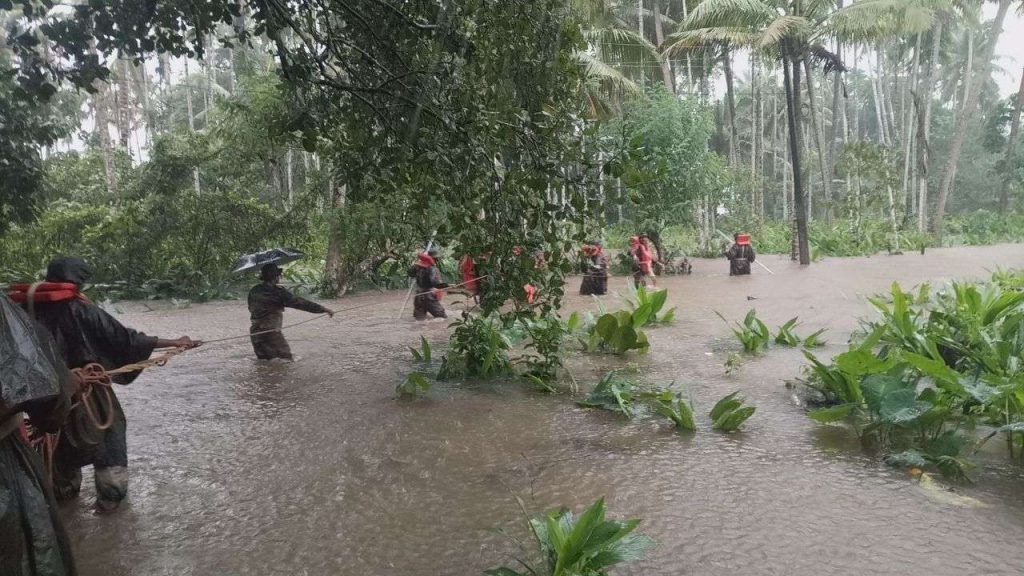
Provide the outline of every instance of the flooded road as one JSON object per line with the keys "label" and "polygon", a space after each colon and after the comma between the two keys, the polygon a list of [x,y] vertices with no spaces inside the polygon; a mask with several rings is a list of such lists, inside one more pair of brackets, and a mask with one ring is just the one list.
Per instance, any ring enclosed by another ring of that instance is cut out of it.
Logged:
{"label": "flooded road", "polygon": [[[693,276],[661,279],[678,314],[675,325],[650,330],[651,354],[644,356],[574,356],[568,364],[585,391],[608,369],[635,363],[643,380],[686,387],[694,401],[699,432],[681,436],[660,419],[628,422],[610,413],[576,408],[570,395],[542,396],[521,384],[436,384],[424,400],[395,401],[393,387],[415,368],[408,350],[423,334],[440,349],[448,330],[445,322],[394,321],[403,294],[366,294],[332,303],[339,310],[378,301],[383,304],[302,325],[285,332],[299,360],[291,365],[258,363],[246,338],[201,348],[148,371],[129,387],[118,390],[129,418],[130,504],[112,516],[92,516],[91,472],[80,500],[64,509],[83,576],[238,575],[471,575],[511,561],[517,547],[494,527],[526,537],[518,496],[533,514],[565,504],[578,510],[604,495],[613,518],[643,518],[640,530],[659,542],[644,560],[616,572],[634,575],[1018,575],[1024,570],[1024,473],[995,455],[979,467],[978,483],[957,490],[987,507],[960,507],[935,497],[899,471],[862,452],[855,439],[841,429],[821,427],[808,420],[783,382],[799,374],[804,361],[799,352],[775,348],[727,376],[722,365],[736,344],[715,311],[739,320],[752,306],[771,328],[799,314],[802,336],[823,327],[830,345],[818,353],[827,358],[842,350],[859,317],[871,314],[864,297],[885,290],[894,279],[904,284],[986,276],[987,270],[1024,264],[1024,245],[934,250],[921,255],[826,260],[803,269],[782,258],[765,257],[775,276],[756,268],[754,277],[729,278],[725,261],[696,261]],[[153,334],[214,339],[247,332],[245,303],[230,302],[156,311],[125,303],[122,321]],[[738,389],[759,409],[741,434],[713,433],[706,413],[716,400]],[[594,309],[592,299],[572,296],[566,309]],[[307,318],[302,312],[288,311],[286,324]],[[625,293],[626,279],[614,278],[610,288]],[[618,309],[621,300],[609,295],[605,306]]]}

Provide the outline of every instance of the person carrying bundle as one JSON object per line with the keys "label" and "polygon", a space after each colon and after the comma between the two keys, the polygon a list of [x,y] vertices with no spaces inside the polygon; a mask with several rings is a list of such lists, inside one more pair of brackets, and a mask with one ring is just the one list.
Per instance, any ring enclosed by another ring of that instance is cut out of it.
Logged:
{"label": "person carrying bundle", "polygon": [[730,276],[743,275],[747,275],[751,274],[751,264],[755,262],[755,253],[751,245],[749,235],[738,233],[734,235],[734,244],[727,250],[725,254],[730,263]]}
{"label": "person carrying bundle", "polygon": [[[80,294],[81,288],[92,274],[92,269],[83,259],[59,258],[49,263],[45,283],[13,287],[12,300],[23,302],[38,322],[46,328],[56,342],[66,368],[74,370],[95,363],[107,371],[148,359],[156,348],[192,348],[202,343],[185,336],[175,339],[153,337],[124,326],[112,316]],[[68,500],[78,495],[82,480],[81,467],[93,465],[98,509],[106,512],[117,507],[127,495],[128,469],[125,414],[112,389],[105,387],[103,392],[77,403],[61,431],[54,458],[54,490],[58,500]],[[131,383],[142,371],[116,375],[112,381],[125,385]]]}
{"label": "person carrying bundle", "polygon": [[414,318],[419,321],[425,320],[428,314],[435,318],[446,318],[447,314],[440,302],[443,296],[443,289],[448,288],[448,284],[443,282],[436,260],[437,253],[434,249],[426,253],[420,253],[415,264],[409,270],[409,276],[414,278],[417,291],[413,304]]}

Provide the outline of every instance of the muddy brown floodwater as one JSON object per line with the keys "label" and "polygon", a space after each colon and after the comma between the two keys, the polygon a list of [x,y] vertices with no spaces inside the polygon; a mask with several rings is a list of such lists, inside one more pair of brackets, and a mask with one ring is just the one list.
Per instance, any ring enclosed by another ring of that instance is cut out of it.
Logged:
{"label": "muddy brown floodwater", "polygon": [[[1024,245],[934,250],[925,255],[826,260],[803,269],[782,258],[763,258],[776,273],[730,279],[724,261],[697,261],[692,276],[663,279],[671,304],[680,308],[676,325],[649,330],[653,352],[642,357],[576,356],[569,363],[576,378],[588,389],[606,369],[634,362],[648,381],[685,387],[694,398],[700,431],[681,436],[660,420],[626,422],[608,413],[576,408],[570,396],[543,397],[520,384],[437,384],[425,400],[395,401],[393,386],[414,368],[407,348],[424,335],[439,347],[447,338],[446,322],[394,321],[403,294],[365,294],[332,303],[339,310],[376,301],[382,304],[296,327],[286,334],[300,359],[291,365],[255,362],[247,339],[207,346],[150,371],[120,391],[129,420],[130,504],[112,516],[91,515],[92,489],[64,509],[83,576],[238,575],[472,575],[510,560],[516,546],[493,528],[526,536],[516,496],[534,513],[565,505],[578,509],[605,495],[611,516],[642,518],[641,530],[659,542],[644,560],[616,572],[639,575],[991,575],[1024,573],[1024,474],[997,454],[984,456],[977,484],[956,489],[985,507],[962,507],[938,497],[861,450],[847,432],[810,423],[783,381],[798,375],[804,362],[798,352],[775,349],[725,376],[722,363],[735,346],[715,310],[737,320],[752,306],[772,328],[799,314],[803,333],[828,327],[826,358],[841,350],[858,317],[871,314],[865,296],[885,290],[889,284],[981,277],[994,268],[1024,264]],[[151,311],[138,304],[123,304],[124,322],[154,334],[212,339],[246,332],[245,304],[230,302]],[[706,412],[719,397],[739,389],[759,408],[742,433],[726,435],[711,431]],[[593,309],[591,299],[573,296],[568,309]],[[625,278],[616,278],[612,288],[625,292]],[[306,317],[290,310],[286,323]]]}

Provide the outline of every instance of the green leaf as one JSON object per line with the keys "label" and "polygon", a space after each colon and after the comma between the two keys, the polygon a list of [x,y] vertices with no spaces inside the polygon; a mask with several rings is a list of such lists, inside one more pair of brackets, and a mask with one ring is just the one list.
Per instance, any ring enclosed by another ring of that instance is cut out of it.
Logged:
{"label": "green leaf", "polygon": [[927,466],[928,462],[924,454],[917,450],[908,450],[889,456],[885,459],[886,463],[892,466],[912,468],[912,467],[923,468]]}
{"label": "green leaf", "polygon": [[652,315],[656,317],[658,312],[662,309],[667,299],[668,292],[665,289],[654,292],[651,298],[650,303],[652,311]]}
{"label": "green leaf", "polygon": [[825,424],[837,422],[847,419],[853,411],[858,405],[853,403],[844,404],[807,411],[808,417],[819,423]]}
{"label": "green leaf", "polygon": [[709,416],[712,421],[716,421],[725,413],[733,410],[741,406],[742,401],[736,398],[740,391],[736,391],[719,400],[714,406],[710,412]]}
{"label": "green leaf", "polygon": [[907,389],[913,392],[914,386],[905,382],[900,378],[895,376],[883,374],[877,374],[865,378],[861,384],[864,400],[872,412],[876,413],[880,412],[883,400],[887,395],[897,390]]}
{"label": "green leaf", "polygon": [[651,318],[653,313],[651,303],[645,303],[638,307],[632,314],[632,326],[636,329],[645,326]]}
{"label": "green leaf", "polygon": [[861,376],[886,372],[892,368],[895,362],[889,358],[881,359],[869,352],[859,349],[855,349],[838,355],[835,359],[836,367],[842,371],[853,376]]}
{"label": "green leaf", "polygon": [[879,415],[883,421],[894,424],[906,424],[911,422],[928,411],[931,406],[928,402],[917,402],[916,393],[913,389],[901,389],[890,392],[883,397],[879,411]]}

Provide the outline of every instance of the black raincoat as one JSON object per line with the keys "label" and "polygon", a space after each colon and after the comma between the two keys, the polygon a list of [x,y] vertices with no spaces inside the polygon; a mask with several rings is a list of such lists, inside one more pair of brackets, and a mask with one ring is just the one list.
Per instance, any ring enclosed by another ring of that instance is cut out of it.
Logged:
{"label": "black raincoat", "polygon": [[289,346],[281,331],[283,323],[283,313],[285,308],[292,308],[312,313],[327,313],[328,309],[319,304],[294,295],[286,289],[267,281],[253,287],[248,294],[248,306],[251,318],[251,341],[257,358],[267,360],[277,358],[292,359],[292,354]]}
{"label": "black raincoat", "polygon": [[749,244],[745,245],[734,244],[726,253],[726,257],[730,260],[730,275],[749,275],[751,272],[751,265],[755,260],[755,254],[753,249]]}
{"label": "black raincoat", "polygon": [[[98,499],[101,503],[118,504],[127,494],[127,473],[126,418],[114,392],[110,390],[110,405],[106,406],[106,393],[96,405],[101,417],[112,417],[112,425],[105,430],[96,430],[81,405],[73,409],[64,428],[56,450],[54,488],[57,498],[63,500],[77,496],[81,482],[81,467],[93,464]],[[148,359],[156,346],[158,339],[124,326],[112,316],[94,304],[78,300],[35,305],[36,318],[53,336],[69,369],[80,368],[91,363],[99,364],[108,370]],[[61,260],[54,263],[65,263],[63,270],[51,265],[46,278],[50,281],[70,281],[79,284],[88,276],[76,275],[83,262],[76,260]],[[141,372],[116,375],[113,380],[119,384],[130,384]],[[105,413],[105,409],[111,410],[113,415]]]}
{"label": "black raincoat", "polygon": [[41,431],[54,432],[59,429],[71,405],[72,384],[68,372],[63,366],[54,342],[42,328],[33,324],[26,314],[4,296],[0,295],[0,422],[0,576],[72,576],[76,573],[68,540],[58,515],[51,487],[37,454],[24,442],[19,431],[22,411],[28,414],[34,426]]}
{"label": "black raincoat", "polygon": [[415,279],[417,294],[414,298],[413,305],[414,318],[418,320],[425,320],[428,314],[435,318],[447,318],[446,312],[435,289],[448,288],[448,283],[443,282],[441,274],[432,259],[426,260],[421,259],[421,263],[413,266],[409,271],[409,275]]}

